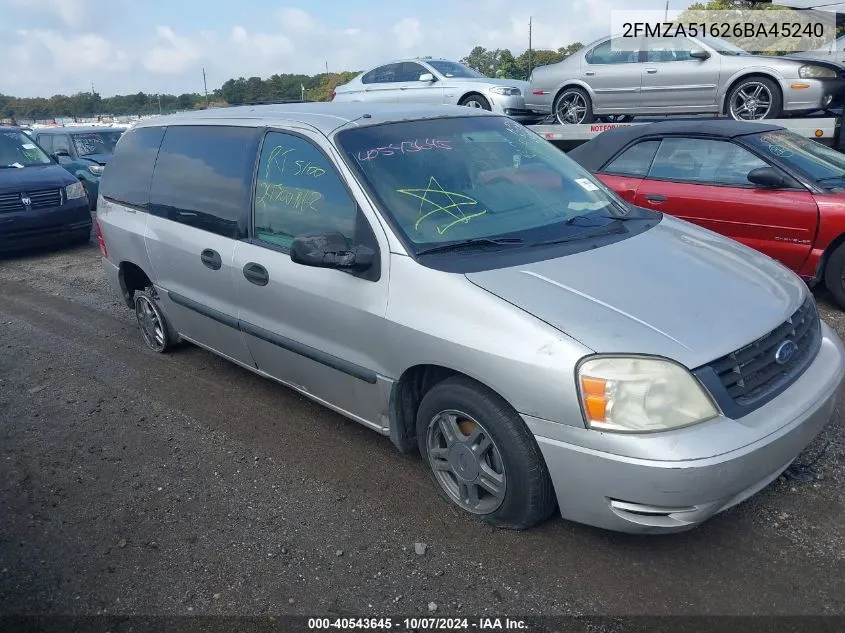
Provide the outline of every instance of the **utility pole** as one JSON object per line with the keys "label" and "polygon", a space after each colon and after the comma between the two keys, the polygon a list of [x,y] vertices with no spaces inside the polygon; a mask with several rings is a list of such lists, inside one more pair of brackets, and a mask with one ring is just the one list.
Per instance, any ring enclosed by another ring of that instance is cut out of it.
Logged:
{"label": "utility pole", "polygon": [[666,0],[665,10],[664,17],[664,21],[668,21],[668,16],[669,0]]}
{"label": "utility pole", "polygon": [[528,74],[530,79],[532,71],[532,18],[530,15],[529,20],[529,36],[528,59]]}
{"label": "utility pole", "polygon": [[204,89],[205,93],[206,107],[207,109],[209,106],[209,100],[207,87],[206,74],[204,66],[202,70],[203,74]]}
{"label": "utility pole", "polygon": [[162,113],[161,96],[162,95],[158,94],[158,102],[160,114],[161,115]]}
{"label": "utility pole", "polygon": [[329,74],[328,63],[326,60],[325,65],[326,72],[327,76]]}
{"label": "utility pole", "polygon": [[92,81],[91,86],[91,90],[92,96],[96,94],[94,86],[94,84]]}

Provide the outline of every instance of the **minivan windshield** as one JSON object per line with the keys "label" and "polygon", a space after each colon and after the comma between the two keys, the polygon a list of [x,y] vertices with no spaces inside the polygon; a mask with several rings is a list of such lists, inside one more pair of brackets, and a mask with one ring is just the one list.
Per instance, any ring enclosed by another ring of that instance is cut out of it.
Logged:
{"label": "minivan windshield", "polygon": [[0,130],[0,168],[21,168],[30,166],[50,164],[52,160],[35,143],[29,136],[16,130]]}
{"label": "minivan windshield", "polygon": [[595,234],[596,228],[620,224],[619,220],[640,217],[589,173],[541,137],[509,118],[496,116],[475,116],[398,122],[347,130],[338,134],[338,143],[362,181],[373,193],[417,254],[448,243],[488,243],[530,245],[574,238],[583,233]]}
{"label": "minivan windshield", "polygon": [[87,156],[99,154],[112,154],[116,144],[123,132],[122,130],[108,130],[110,131],[79,133],[81,134],[73,134],[72,138],[76,151],[79,156]]}
{"label": "minivan windshield", "polygon": [[840,188],[845,186],[845,155],[816,141],[787,130],[778,130],[744,137],[747,142],[765,154],[774,157],[803,172],[815,181],[828,188]]}

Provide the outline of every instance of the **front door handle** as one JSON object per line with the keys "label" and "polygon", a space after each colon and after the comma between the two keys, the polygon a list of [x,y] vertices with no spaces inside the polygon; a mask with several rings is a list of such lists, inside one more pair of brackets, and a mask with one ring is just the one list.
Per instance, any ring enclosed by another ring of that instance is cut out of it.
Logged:
{"label": "front door handle", "polygon": [[651,202],[663,202],[667,200],[667,197],[663,195],[657,194],[649,194],[645,196],[646,200],[647,200]]}
{"label": "front door handle", "polygon": [[201,254],[201,262],[207,267],[212,270],[219,270],[222,265],[222,260],[219,253],[211,249],[204,249]]}
{"label": "front door handle", "polygon": [[655,74],[657,73],[657,69],[655,68],[649,68],[645,71],[649,74]]}
{"label": "front door handle", "polygon": [[244,277],[250,282],[256,285],[265,286],[269,283],[269,275],[266,269],[262,266],[253,262],[245,264],[243,271]]}
{"label": "front door handle", "polygon": [[593,71],[586,71],[585,74],[587,76],[594,76],[595,74],[595,72]]}

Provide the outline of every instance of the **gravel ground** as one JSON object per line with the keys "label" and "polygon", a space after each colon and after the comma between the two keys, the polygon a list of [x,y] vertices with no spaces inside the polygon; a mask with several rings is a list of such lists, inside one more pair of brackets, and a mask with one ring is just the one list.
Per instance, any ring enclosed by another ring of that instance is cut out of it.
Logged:
{"label": "gravel ground", "polygon": [[[845,451],[841,403],[833,422],[797,461],[810,467],[808,477],[782,478],[757,496],[688,533],[657,537],[633,537],[580,526],[555,518],[528,532],[498,531],[462,517],[437,498],[416,455],[400,456],[388,440],[285,389],[192,346],[162,357],[144,349],[131,312],[111,295],[102,276],[99,251],[93,246],[0,260],[0,614],[229,615],[342,614],[479,615],[845,614]],[[824,319],[845,338],[845,315],[820,293]],[[414,551],[416,542],[428,545],[423,556]]]}

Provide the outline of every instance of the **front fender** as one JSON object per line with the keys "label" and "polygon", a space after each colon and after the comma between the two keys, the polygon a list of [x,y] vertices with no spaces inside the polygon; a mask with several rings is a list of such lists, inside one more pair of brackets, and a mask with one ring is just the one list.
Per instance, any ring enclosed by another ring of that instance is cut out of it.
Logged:
{"label": "front fender", "polygon": [[785,88],[786,77],[775,69],[768,66],[748,66],[735,72],[720,82],[720,87],[717,96],[720,106],[724,106],[725,99],[729,91],[739,79],[753,75],[768,77],[777,83],[783,95]]}
{"label": "front fender", "polygon": [[557,96],[564,88],[573,87],[578,87],[586,91],[590,97],[591,101],[595,101],[593,89],[585,81],[578,79],[568,79],[557,86],[552,95],[552,104],[557,97]]}

